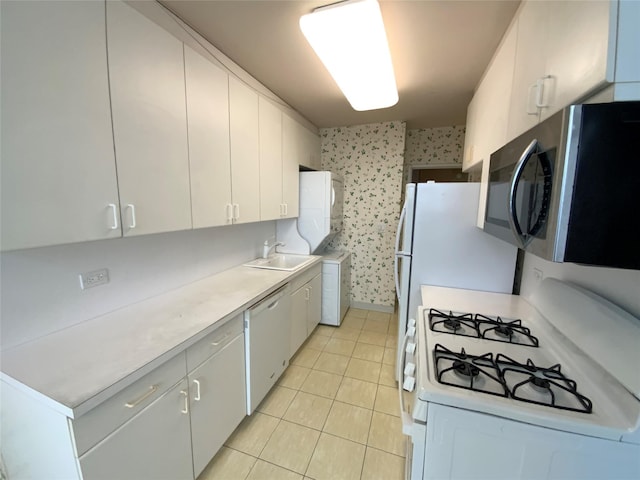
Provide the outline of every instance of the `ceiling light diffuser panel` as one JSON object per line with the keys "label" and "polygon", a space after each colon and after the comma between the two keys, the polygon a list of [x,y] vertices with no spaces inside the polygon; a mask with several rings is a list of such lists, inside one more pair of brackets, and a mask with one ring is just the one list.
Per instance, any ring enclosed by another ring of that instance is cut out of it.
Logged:
{"label": "ceiling light diffuser panel", "polygon": [[353,108],[357,111],[364,111],[385,108],[395,105],[398,101],[398,93],[389,48],[379,5],[377,0],[349,0],[343,2],[316,9],[311,13],[300,17],[300,27],[306,38],[338,85]]}

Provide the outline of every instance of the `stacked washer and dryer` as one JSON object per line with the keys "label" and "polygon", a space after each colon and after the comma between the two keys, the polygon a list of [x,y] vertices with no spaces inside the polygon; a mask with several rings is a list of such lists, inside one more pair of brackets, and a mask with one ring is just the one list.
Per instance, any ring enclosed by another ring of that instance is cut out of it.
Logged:
{"label": "stacked washer and dryer", "polygon": [[299,184],[300,188],[299,215],[297,219],[277,220],[277,240],[286,244],[278,248],[279,253],[323,255],[322,268],[322,305],[321,324],[339,326],[349,307],[350,301],[350,253],[345,251],[331,251],[327,249],[329,242],[342,230],[343,220],[343,180],[331,172],[300,172]]}

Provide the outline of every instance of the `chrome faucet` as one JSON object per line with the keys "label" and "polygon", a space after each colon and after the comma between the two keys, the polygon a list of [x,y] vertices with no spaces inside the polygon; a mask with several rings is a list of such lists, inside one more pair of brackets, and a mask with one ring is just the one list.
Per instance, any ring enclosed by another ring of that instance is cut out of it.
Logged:
{"label": "chrome faucet", "polygon": [[272,250],[276,248],[278,246],[285,246],[285,242],[277,242],[270,246],[269,247],[268,240],[265,240],[263,247],[263,251],[262,258],[268,258]]}

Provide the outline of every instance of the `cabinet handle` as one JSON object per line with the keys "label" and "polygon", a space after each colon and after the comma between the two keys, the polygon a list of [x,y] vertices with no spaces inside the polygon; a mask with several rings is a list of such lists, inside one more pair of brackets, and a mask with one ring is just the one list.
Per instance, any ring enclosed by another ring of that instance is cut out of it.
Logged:
{"label": "cabinet handle", "polygon": [[240,209],[239,204],[233,204],[233,218],[234,220],[238,220],[240,216]]}
{"label": "cabinet handle", "polygon": [[284,213],[283,213],[285,217],[288,213],[288,206],[285,202],[283,205],[283,206]]}
{"label": "cabinet handle", "polygon": [[132,401],[125,403],[125,407],[129,408],[133,408],[135,407],[145,400],[158,390],[159,386],[158,384],[150,386],[150,387],[148,391],[138,398]]}
{"label": "cabinet handle", "polygon": [[200,401],[201,397],[200,392],[200,381],[194,379],[193,382],[196,386],[196,394],[194,398],[194,401]]}
{"label": "cabinet handle", "polygon": [[543,103],[544,97],[544,90],[545,80],[553,78],[551,75],[546,75],[539,78],[536,83],[537,87],[536,102],[536,108],[546,108],[550,105]]}
{"label": "cabinet handle", "polygon": [[279,303],[279,300],[277,300],[271,304],[267,307],[268,310],[272,310],[272,309],[276,308]]}
{"label": "cabinet handle", "polygon": [[233,205],[229,203],[228,205],[227,203],[225,208],[226,210],[226,218],[228,223],[232,223],[233,221]]}
{"label": "cabinet handle", "polygon": [[110,228],[110,229],[115,230],[118,228],[117,209],[117,208],[116,204],[111,203],[107,206],[111,209],[112,217],[112,224]]}
{"label": "cabinet handle", "polygon": [[185,414],[189,414],[188,392],[184,390],[182,390],[181,389],[180,394],[184,396],[184,407],[181,411],[181,413]]}
{"label": "cabinet handle", "polygon": [[306,288],[305,291],[305,300],[307,300],[307,302],[310,298],[310,288]]}
{"label": "cabinet handle", "polygon": [[229,333],[225,333],[220,339],[216,341],[211,343],[212,346],[217,346],[224,342],[230,335]]}
{"label": "cabinet handle", "polygon": [[127,208],[129,208],[131,212],[131,222],[129,227],[132,229],[136,228],[137,222],[136,223],[135,206],[132,204],[127,204]]}

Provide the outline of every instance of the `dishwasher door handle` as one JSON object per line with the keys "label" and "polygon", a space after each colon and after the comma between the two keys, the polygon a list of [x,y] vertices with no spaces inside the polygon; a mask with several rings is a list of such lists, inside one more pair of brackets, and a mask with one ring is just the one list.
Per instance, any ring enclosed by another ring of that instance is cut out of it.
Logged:
{"label": "dishwasher door handle", "polygon": [[269,305],[267,308],[269,310],[271,310],[277,307],[279,303],[279,299]]}

